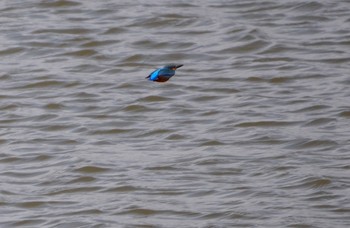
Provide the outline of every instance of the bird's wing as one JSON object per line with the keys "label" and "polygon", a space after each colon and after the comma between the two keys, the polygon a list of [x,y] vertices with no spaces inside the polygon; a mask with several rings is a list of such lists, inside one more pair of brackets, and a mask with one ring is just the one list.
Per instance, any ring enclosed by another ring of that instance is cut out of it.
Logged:
{"label": "bird's wing", "polygon": [[158,74],[160,76],[162,76],[169,77],[174,75],[174,73],[168,69],[163,69],[165,68],[161,69],[160,70]]}

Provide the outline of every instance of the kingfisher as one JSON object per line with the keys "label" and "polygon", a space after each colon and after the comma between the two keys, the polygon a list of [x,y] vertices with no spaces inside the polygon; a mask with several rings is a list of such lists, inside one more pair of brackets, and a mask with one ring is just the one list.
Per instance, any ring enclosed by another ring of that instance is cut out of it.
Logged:
{"label": "kingfisher", "polygon": [[183,66],[183,64],[178,65],[174,64],[168,64],[170,65],[165,65],[165,66],[154,71],[148,75],[150,76],[145,77],[152,81],[160,82],[164,82],[168,81],[171,77],[175,75],[175,70]]}

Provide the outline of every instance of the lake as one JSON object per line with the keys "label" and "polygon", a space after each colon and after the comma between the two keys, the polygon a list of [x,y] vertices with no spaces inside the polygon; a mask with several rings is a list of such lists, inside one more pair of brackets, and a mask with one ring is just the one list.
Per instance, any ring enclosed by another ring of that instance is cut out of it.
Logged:
{"label": "lake", "polygon": [[[0,149],[0,227],[7,227],[209,227],[350,227],[350,190],[350,102],[350,4],[346,1],[317,0],[313,1],[204,0],[200,1],[114,0],[95,1],[69,0],[5,0],[0,2]],[[145,79],[152,71],[169,63],[184,64],[167,83],[157,83]]]}

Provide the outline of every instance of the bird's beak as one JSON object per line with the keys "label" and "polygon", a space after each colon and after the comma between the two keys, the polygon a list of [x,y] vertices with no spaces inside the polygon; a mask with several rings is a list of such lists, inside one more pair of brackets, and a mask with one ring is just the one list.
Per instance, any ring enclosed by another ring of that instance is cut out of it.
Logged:
{"label": "bird's beak", "polygon": [[183,64],[179,65],[176,65],[176,69],[179,68],[183,66]]}

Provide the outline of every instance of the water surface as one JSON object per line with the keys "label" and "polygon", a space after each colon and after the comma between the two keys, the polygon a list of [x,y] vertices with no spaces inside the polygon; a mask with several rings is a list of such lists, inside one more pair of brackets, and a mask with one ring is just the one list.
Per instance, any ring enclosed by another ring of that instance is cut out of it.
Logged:
{"label": "water surface", "polygon": [[[350,5],[345,1],[218,1],[111,1],[80,1],[76,0],[28,1],[9,0],[0,2],[0,89],[0,227],[349,227],[350,125],[349,85],[350,41]],[[156,68],[169,63],[185,64],[169,82],[161,84],[145,80],[146,76]]]}

